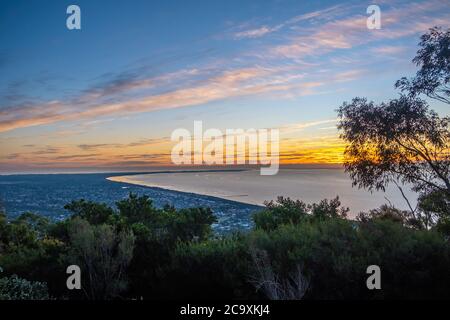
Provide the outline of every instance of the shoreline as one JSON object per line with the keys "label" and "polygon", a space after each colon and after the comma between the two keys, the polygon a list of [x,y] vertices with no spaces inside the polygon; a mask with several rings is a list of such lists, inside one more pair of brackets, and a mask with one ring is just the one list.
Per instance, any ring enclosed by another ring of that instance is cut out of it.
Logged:
{"label": "shoreline", "polygon": [[194,171],[179,171],[167,172],[169,171],[161,172],[154,172],[142,174],[136,174],[120,176],[115,176],[107,177],[106,180],[114,182],[123,183],[137,186],[162,189],[164,190],[178,192],[210,197],[218,198],[222,200],[236,202],[245,205],[251,205],[260,207],[264,207],[264,203],[260,203],[252,201],[245,201],[234,199],[235,198],[240,198],[247,197],[247,194],[232,195],[230,196],[213,193],[206,193],[175,186],[171,185],[167,185],[151,183],[146,182],[142,181],[133,180],[133,177],[137,175],[150,175],[164,173],[170,174],[173,173],[186,173],[209,172],[226,172],[228,171],[233,172],[244,171],[242,170],[234,170],[204,171],[196,170]]}
{"label": "shoreline", "polygon": [[[105,178],[109,181],[152,188],[158,188],[170,191],[187,193],[218,198],[223,200],[236,202],[246,205],[263,206],[266,201],[276,201],[278,196],[288,197],[294,200],[300,200],[306,203],[318,203],[324,199],[330,200],[338,196],[342,206],[351,208],[349,217],[354,217],[360,212],[377,208],[389,202],[399,209],[405,209],[406,205],[396,189],[389,186],[385,192],[372,192],[352,187],[350,179],[343,170],[295,169],[281,169],[277,175],[271,176],[261,176],[256,168],[247,170],[193,170],[154,172],[143,174],[121,175],[113,175]],[[408,196],[415,202],[414,195],[408,192]]]}

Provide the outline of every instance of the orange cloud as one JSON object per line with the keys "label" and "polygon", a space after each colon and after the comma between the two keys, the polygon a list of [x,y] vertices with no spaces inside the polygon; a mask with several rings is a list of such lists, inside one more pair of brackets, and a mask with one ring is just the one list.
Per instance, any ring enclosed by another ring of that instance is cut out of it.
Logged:
{"label": "orange cloud", "polygon": [[[23,127],[53,123],[59,121],[75,120],[109,115],[155,111],[156,110],[177,108],[207,103],[212,101],[242,96],[289,90],[294,87],[290,81],[299,77],[285,77],[277,76],[279,69],[257,68],[243,68],[224,72],[219,76],[208,79],[205,84],[174,90],[167,93],[151,95],[140,99],[116,103],[110,103],[87,107],[71,105],[67,105],[58,101],[31,107],[24,107],[3,111],[4,116],[0,121],[0,132],[3,132]],[[304,83],[305,88],[311,88],[312,83]],[[295,87],[303,87],[298,82]]]}
{"label": "orange cloud", "polygon": [[[172,165],[171,158],[171,150],[176,142],[172,142],[168,137],[163,137],[124,143],[105,143],[72,145],[62,144],[58,145],[30,146],[23,147],[21,152],[8,153],[0,157],[0,167],[15,166],[22,166],[38,168],[77,168],[90,167],[103,168],[116,166],[143,167],[155,165]],[[305,163],[342,163],[343,157],[344,143],[335,135],[312,135],[307,129],[323,125],[335,123],[337,119],[324,120],[290,124],[280,127],[280,164]],[[308,131],[301,137],[293,137],[297,132]]]}

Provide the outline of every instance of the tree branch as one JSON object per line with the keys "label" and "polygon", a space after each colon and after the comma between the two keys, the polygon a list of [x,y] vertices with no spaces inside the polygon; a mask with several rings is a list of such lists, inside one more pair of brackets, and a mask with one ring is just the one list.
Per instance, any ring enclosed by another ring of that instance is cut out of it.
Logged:
{"label": "tree branch", "polygon": [[410,209],[411,213],[415,216],[415,212],[417,208],[416,206],[416,209],[413,209],[408,199],[404,193],[402,188],[398,185],[398,184],[395,180],[393,181],[394,183],[400,191],[407,204]]}

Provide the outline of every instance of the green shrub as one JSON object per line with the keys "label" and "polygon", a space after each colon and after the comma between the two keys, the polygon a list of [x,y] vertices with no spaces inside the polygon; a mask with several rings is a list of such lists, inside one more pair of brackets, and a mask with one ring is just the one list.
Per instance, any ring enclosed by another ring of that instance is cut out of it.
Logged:
{"label": "green shrub", "polygon": [[216,299],[224,298],[233,299],[246,299],[258,297],[256,291],[249,281],[251,273],[251,259],[246,237],[241,235],[236,234],[222,239],[214,239],[207,241],[196,243],[180,243],[176,248],[173,255],[170,277],[172,281],[171,297],[187,298]]}
{"label": "green shrub", "polygon": [[293,200],[289,198],[278,197],[276,201],[265,202],[266,208],[258,213],[254,214],[253,218],[256,228],[268,231],[276,229],[279,225],[291,224],[295,225],[300,223],[307,219],[318,219],[335,218],[340,217],[345,218],[349,210],[348,208],[342,207],[338,197],[331,200],[324,199],[318,203],[307,204],[299,200]]}
{"label": "green shrub", "polygon": [[[40,282],[36,282],[29,281],[25,279],[20,278],[16,275],[12,275],[12,276],[0,278],[0,300],[48,300],[49,296],[46,283]],[[0,273],[2,270],[0,267]]]}

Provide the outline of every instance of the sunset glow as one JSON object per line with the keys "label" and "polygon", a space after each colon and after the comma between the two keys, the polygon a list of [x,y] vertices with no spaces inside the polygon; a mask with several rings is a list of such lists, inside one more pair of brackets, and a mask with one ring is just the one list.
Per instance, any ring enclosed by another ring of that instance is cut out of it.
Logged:
{"label": "sunset glow", "polygon": [[[37,8],[22,10],[20,5],[3,4],[0,12],[1,30],[16,30],[14,35],[0,32],[3,48],[0,54],[0,172],[13,172],[71,168],[98,169],[142,168],[171,165],[170,152],[174,144],[170,139],[171,132],[178,128],[190,129],[196,120],[202,120],[208,128],[239,128],[248,129],[275,128],[280,130],[280,164],[342,164],[344,145],[336,128],[336,108],[356,95],[365,96],[377,102],[396,95],[393,85],[400,75],[410,76],[416,70],[411,61],[421,34],[434,25],[449,26],[449,0],[416,1],[379,1],[382,11],[382,29],[372,31],[366,27],[366,5],[353,0],[347,3],[286,1],[281,7],[267,1],[245,2],[204,3],[204,12],[185,4],[176,13],[167,5],[138,1],[133,6],[111,5],[108,17],[100,15],[101,5],[91,1],[78,1],[83,13],[83,28],[77,31],[68,30],[57,6],[47,6],[42,2],[27,4]],[[448,113],[447,107],[432,101],[431,106],[440,113]],[[33,37],[25,37],[29,32],[28,24],[33,26]],[[175,20],[177,25],[174,30],[171,25]]]}

